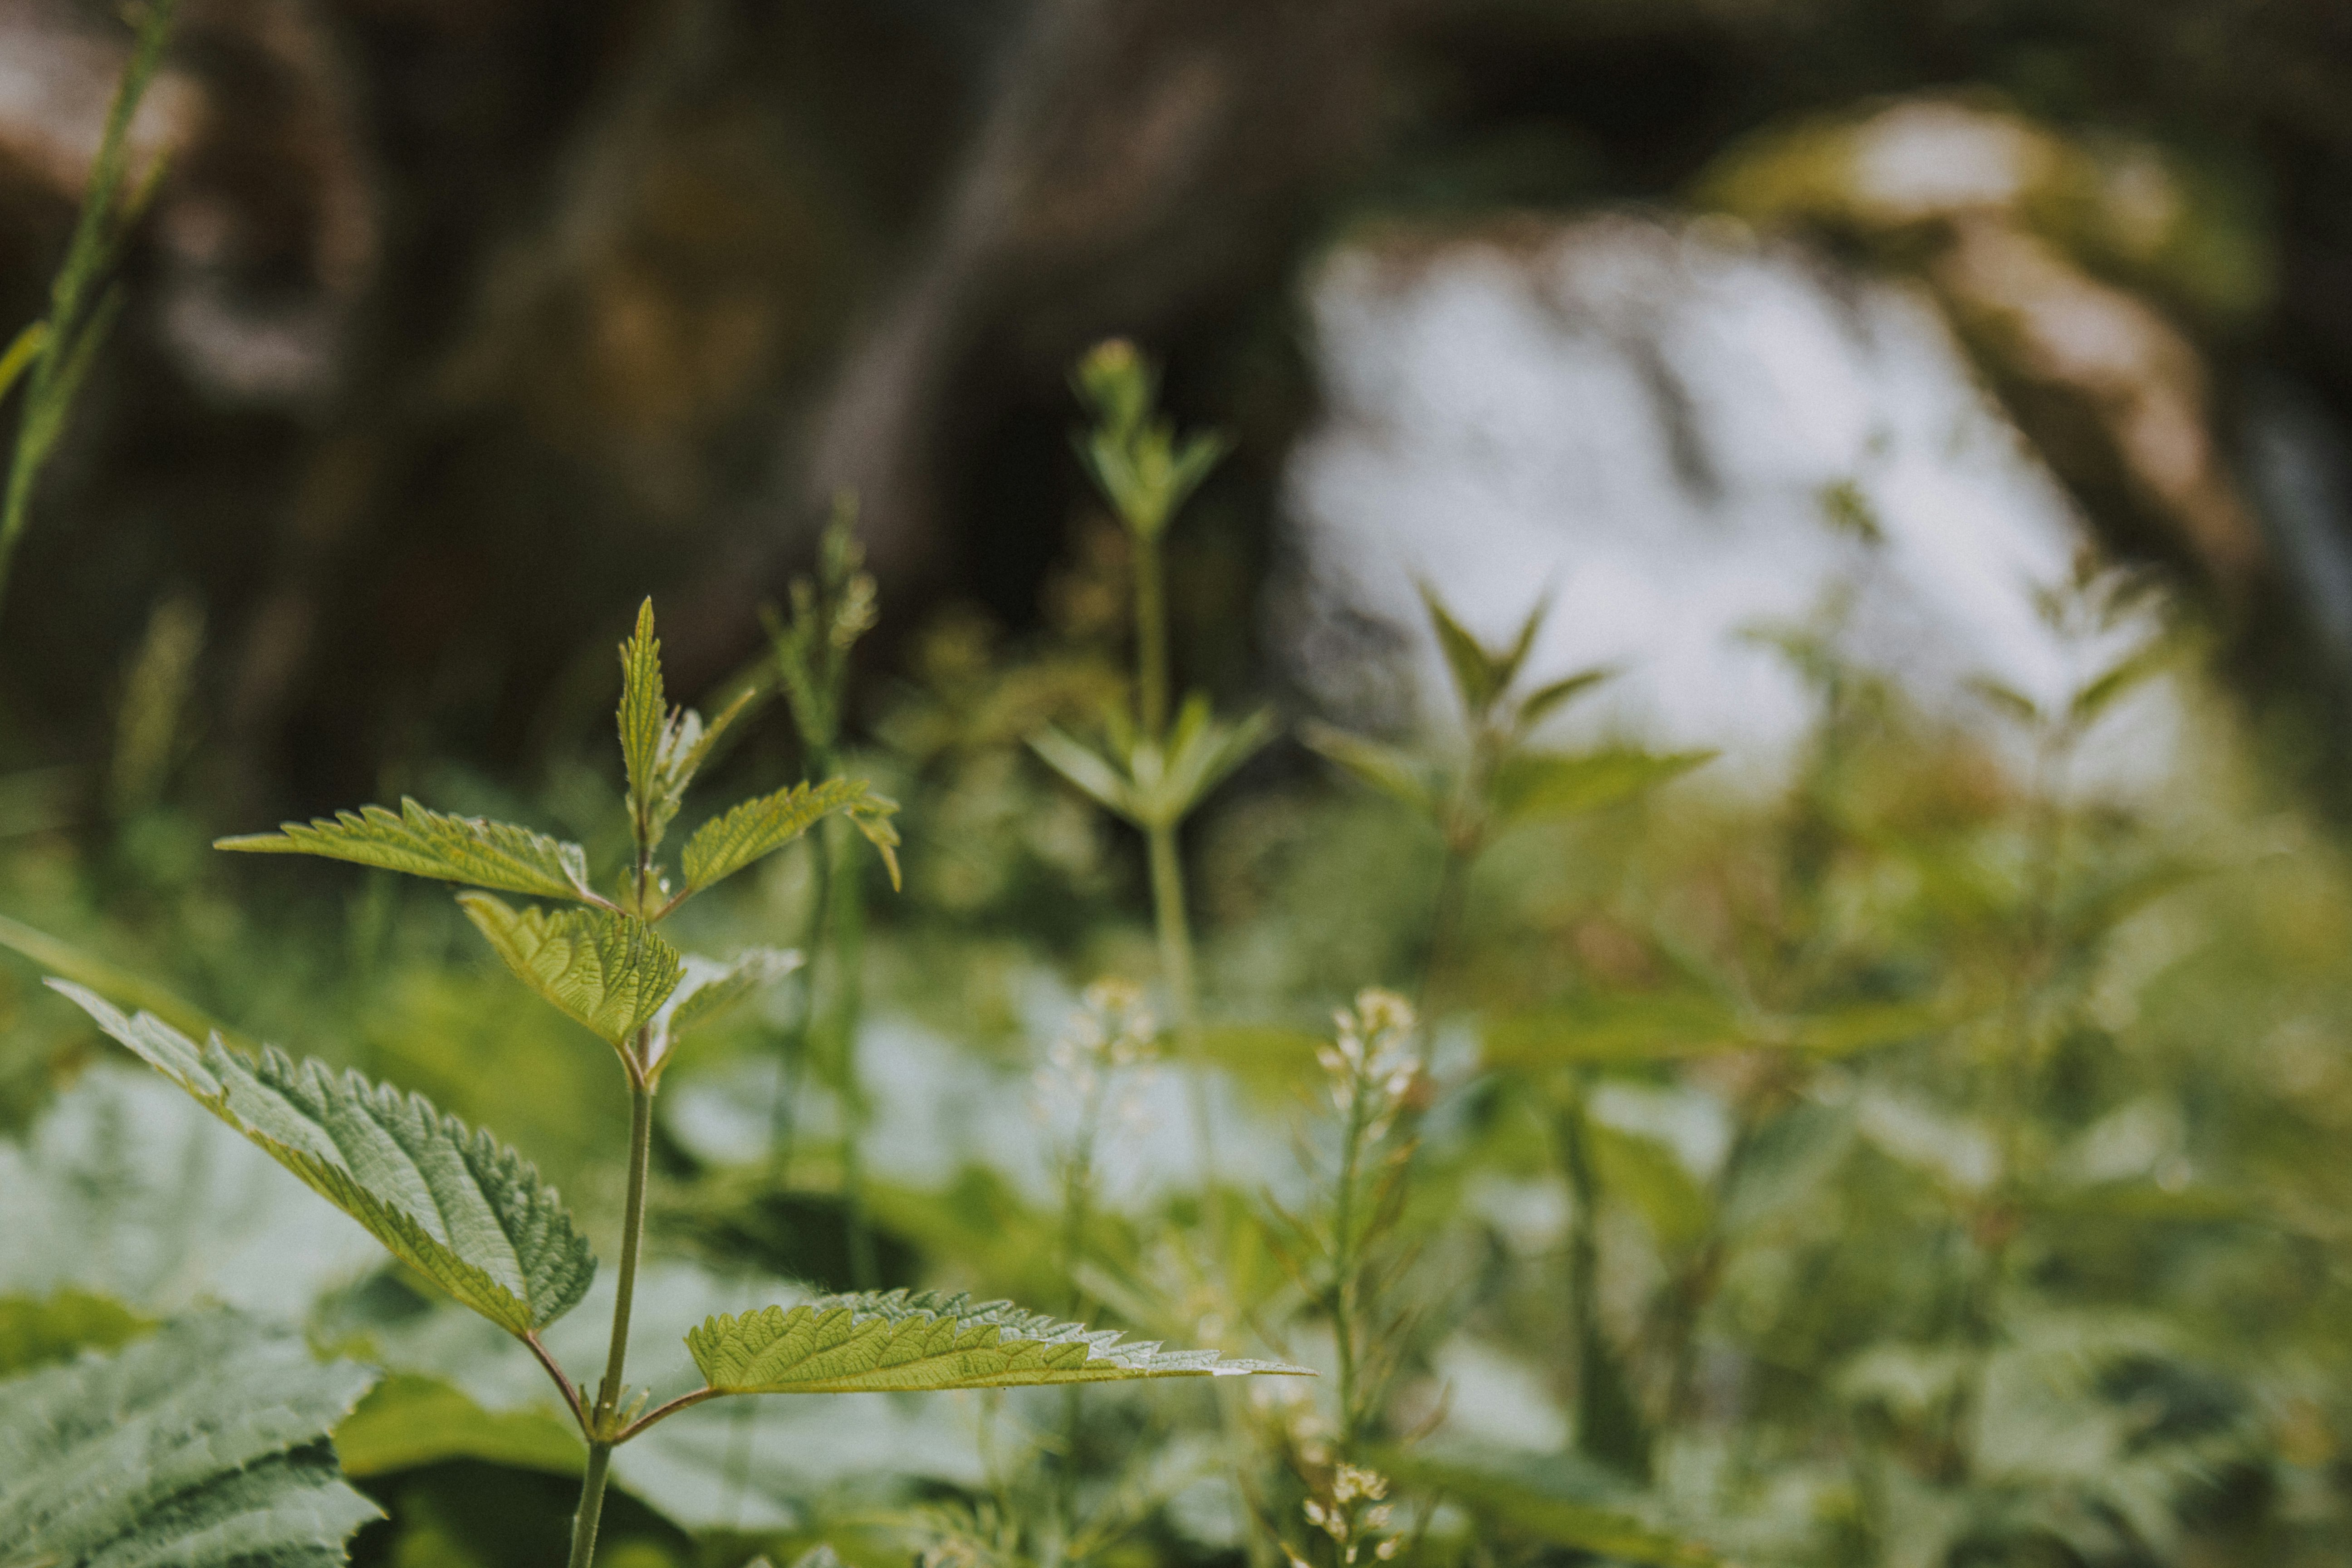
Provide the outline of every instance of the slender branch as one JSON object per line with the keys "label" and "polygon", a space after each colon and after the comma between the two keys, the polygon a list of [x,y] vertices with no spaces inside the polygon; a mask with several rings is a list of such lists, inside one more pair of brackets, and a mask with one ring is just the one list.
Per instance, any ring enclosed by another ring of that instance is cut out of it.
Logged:
{"label": "slender branch", "polygon": [[614,1444],[591,1441],[581,1500],[576,1511],[568,1568],[591,1568]]}
{"label": "slender branch", "polygon": [[1136,543],[1134,572],[1135,608],[1137,633],[1139,719],[1144,741],[1156,744],[1165,738],[1170,698],[1169,653],[1162,561],[1158,538],[1137,531],[1132,535]]}
{"label": "slender branch", "polygon": [[588,1415],[578,1388],[568,1377],[534,1331],[520,1336],[561,1391],[570,1410],[584,1436],[593,1436]]}
{"label": "slender branch", "polygon": [[680,1395],[645,1414],[621,1429],[614,1437],[615,1446],[630,1441],[656,1424],[687,1408],[716,1397],[723,1396],[730,1391],[705,1387],[684,1395]]}

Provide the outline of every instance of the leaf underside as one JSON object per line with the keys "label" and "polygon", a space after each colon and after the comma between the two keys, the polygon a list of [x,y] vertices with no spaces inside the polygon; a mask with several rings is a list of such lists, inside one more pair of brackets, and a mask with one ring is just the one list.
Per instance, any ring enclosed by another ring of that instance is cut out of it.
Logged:
{"label": "leaf underside", "polygon": [[201,1047],[148,1012],[131,1018],[88,990],[53,978],[48,984],[80,1005],[105,1030],[355,1219],[394,1254],[434,1280],[458,1300],[518,1336],[543,1328],[578,1303],[593,1276],[594,1256],[556,1194],[518,1153],[417,1097],[268,1048],[257,1060],[229,1049],[215,1036]]}
{"label": "leaf underside", "polygon": [[232,1311],[212,1311],[179,1321],[108,1358],[81,1360],[0,1384],[0,1553],[79,1568],[324,1568],[345,1563],[344,1542],[380,1510],[342,1481],[328,1434],[375,1379],[371,1372],[348,1363],[319,1363],[293,1332],[269,1329]]}
{"label": "leaf underside", "polygon": [[511,971],[554,1006],[615,1046],[620,1046],[653,1017],[677,985],[683,972],[680,954],[646,922],[629,915],[599,910],[570,909],[551,912],[535,908],[518,910],[488,893],[467,892],[457,900]]}
{"label": "leaf underside", "polygon": [[966,1296],[897,1291],[824,1298],[792,1309],[772,1306],[742,1316],[712,1317],[687,1335],[688,1347],[711,1388],[730,1394],[924,1391],[1157,1378],[1274,1373],[1307,1375],[1306,1369],[1271,1362],[1223,1360],[1213,1351],[1166,1352],[1149,1342],[1123,1344],[1114,1331],[1094,1331],[996,1302],[973,1305]]}
{"label": "leaf underside", "polygon": [[279,833],[218,838],[215,848],[243,852],[309,854],[458,884],[541,897],[603,903],[590,888],[584,852],[580,847],[509,825],[435,812],[404,796],[398,814],[376,805],[306,823],[283,823]]}
{"label": "leaf underside", "polygon": [[898,876],[895,850],[899,838],[888,819],[897,804],[873,793],[864,781],[837,777],[817,784],[805,783],[742,803],[698,829],[686,845],[682,867],[688,889],[702,889],[792,842],[826,816],[844,812],[883,857],[896,883]]}

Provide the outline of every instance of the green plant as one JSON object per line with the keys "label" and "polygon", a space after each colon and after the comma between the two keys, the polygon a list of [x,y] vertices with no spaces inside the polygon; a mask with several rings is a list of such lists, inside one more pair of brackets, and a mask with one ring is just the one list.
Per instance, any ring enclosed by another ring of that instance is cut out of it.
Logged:
{"label": "green plant", "polygon": [[1622,745],[1573,753],[1542,749],[1528,743],[1540,725],[1609,679],[1612,672],[1602,668],[1578,671],[1519,695],[1513,691],[1549,612],[1549,601],[1535,605],[1507,646],[1491,649],[1468,632],[1426,585],[1421,595],[1459,704],[1467,748],[1458,753],[1407,749],[1311,721],[1301,731],[1306,743],[1365,784],[1403,805],[1434,827],[1444,845],[1444,866],[1424,944],[1420,989],[1426,994],[1455,937],[1474,863],[1503,833],[1526,825],[1592,813],[1626,802],[1709,761],[1711,751],[1660,754]]}
{"label": "green plant", "polygon": [[[446,816],[405,800],[398,813],[373,806],[264,835],[220,840],[227,850],[317,855],[461,885],[462,910],[516,978],[614,1050],[631,1097],[627,1188],[609,1354],[597,1384],[575,1384],[546,1351],[540,1331],[580,1302],[596,1266],[588,1243],[554,1192],[520,1155],[422,1100],[268,1050],[251,1058],[215,1037],[201,1046],[151,1012],[130,1016],[72,982],[53,982],[120,1041],[355,1219],[404,1263],[530,1348],[556,1386],[586,1443],[586,1467],[570,1554],[574,1568],[592,1563],[613,1451],[682,1409],[728,1394],[968,1388],[1293,1371],[1271,1363],[1222,1361],[1213,1352],[1171,1352],[963,1296],[867,1292],[711,1318],[686,1336],[704,1386],[656,1405],[625,1383],[625,1354],[643,1237],[655,1096],[683,1037],[778,973],[785,958],[758,948],[723,963],[683,957],[656,928],[689,899],[835,816],[848,822],[895,868],[894,805],[858,782],[804,783],[719,812],[687,838],[675,881],[656,856],[697,772],[741,705],[706,726],[695,712],[667,703],[650,602],[621,651],[624,684],[617,715],[635,855],[614,883],[599,884],[582,848],[512,825]],[[494,894],[520,894],[558,906],[513,908]]]}
{"label": "green plant", "polygon": [[36,487],[94,362],[122,306],[121,287],[105,281],[121,252],[125,234],[144,211],[163,170],[161,159],[144,171],[132,171],[128,132],[160,63],[174,21],[178,0],[146,0],[128,63],[116,89],[66,257],[51,283],[48,312],[25,328],[0,355],[0,401],[22,375],[26,390],[0,506],[0,597],[4,599],[13,558],[28,517]]}
{"label": "green plant", "polygon": [[[1207,432],[1179,438],[1172,422],[1157,414],[1158,372],[1131,343],[1117,339],[1098,345],[1079,363],[1074,383],[1095,424],[1076,437],[1081,459],[1126,531],[1130,549],[1136,669],[1131,706],[1114,704],[1104,710],[1101,747],[1091,747],[1050,725],[1030,738],[1034,751],[1066,780],[1145,836],[1162,977],[1186,1054],[1198,1062],[1199,1011],[1194,946],[1177,837],[1182,825],[1210,794],[1274,738],[1273,716],[1263,709],[1234,722],[1217,717],[1205,693],[1191,693],[1171,718],[1169,638],[1162,544],[1171,521],[1223,455],[1223,440]],[[1196,1100],[1194,1115],[1203,1172],[1214,1168],[1205,1104]]]}

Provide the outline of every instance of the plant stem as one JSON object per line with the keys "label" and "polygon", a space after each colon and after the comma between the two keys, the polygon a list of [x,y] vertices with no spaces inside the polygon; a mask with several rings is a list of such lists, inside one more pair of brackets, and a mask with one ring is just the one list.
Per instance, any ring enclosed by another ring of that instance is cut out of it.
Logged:
{"label": "plant stem", "polygon": [[1136,532],[1134,586],[1137,637],[1139,720],[1143,740],[1153,744],[1162,741],[1167,729],[1170,691],[1168,637],[1162,563],[1158,538]]}
{"label": "plant stem", "polygon": [[1206,1077],[1207,1068],[1201,1047],[1192,942],[1188,921],[1182,868],[1173,824],[1152,826],[1147,830],[1149,861],[1162,978],[1174,1010],[1195,1141],[1195,1152],[1204,1193],[1215,1176],[1214,1143]]}
{"label": "plant stem", "polygon": [[1360,1422],[1357,1388],[1358,1372],[1356,1351],[1358,1301],[1356,1195],[1367,1120],[1367,1087],[1360,1081],[1351,1095],[1335,1205],[1334,1274],[1330,1303],[1338,1360],[1338,1394],[1340,1414],[1339,1450],[1343,1458],[1353,1459]]}
{"label": "plant stem", "polygon": [[575,1519],[568,1568],[591,1568],[613,1447],[610,1443],[593,1442],[590,1444],[582,1495]]}
{"label": "plant stem", "polygon": [[[611,1428],[622,1396],[627,1340],[642,1237],[651,1139],[652,1090],[639,1080],[632,1082],[632,1130],[623,1238],[607,1364],[591,1416],[595,1432],[603,1434]],[[575,1518],[571,1568],[590,1568],[613,1443],[592,1437],[581,1502]],[[637,1044],[641,1059],[647,1045],[642,1030]]]}
{"label": "plant stem", "polygon": [[824,853],[831,864],[829,879],[835,983],[832,1011],[844,1110],[843,1183],[852,1288],[869,1291],[879,1287],[878,1264],[866,1205],[861,1145],[868,1111],[858,1070],[857,1033],[862,1006],[864,904],[845,827],[830,820],[824,826]]}
{"label": "plant stem", "polygon": [[1449,842],[1435,897],[1431,927],[1413,999],[1418,1011],[1425,1011],[1443,961],[1451,951],[1466,897],[1471,856]]}

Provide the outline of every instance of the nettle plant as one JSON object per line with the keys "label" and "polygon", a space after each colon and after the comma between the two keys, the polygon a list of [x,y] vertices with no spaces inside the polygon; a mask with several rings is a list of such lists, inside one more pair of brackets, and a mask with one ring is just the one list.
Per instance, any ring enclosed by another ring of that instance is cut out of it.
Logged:
{"label": "nettle plant", "polygon": [[[129,1016],[83,986],[50,980],[112,1036],[360,1223],[395,1257],[520,1341],[541,1363],[577,1425],[588,1455],[569,1555],[572,1568],[591,1564],[613,1451],[682,1409],[724,1395],[940,1390],[1303,1371],[1276,1363],[1223,1360],[1213,1352],[1171,1352],[996,1303],[906,1290],[833,1296],[708,1319],[685,1336],[705,1385],[659,1402],[625,1384],[625,1352],[643,1240],[654,1099],[681,1039],[798,963],[797,955],[758,948],[724,962],[681,954],[656,929],[688,900],[835,817],[849,823],[882,857],[897,882],[895,803],[847,777],[797,784],[719,813],[688,838],[674,879],[656,857],[700,764],[749,704],[740,699],[711,721],[667,704],[650,601],[621,651],[623,687],[617,715],[635,854],[613,882],[599,884],[582,848],[520,826],[432,811],[411,800],[218,842],[225,850],[314,855],[457,884],[463,910],[517,978],[612,1047],[632,1101],[631,1141],[609,1354],[598,1383],[575,1382],[542,1344],[541,1331],[582,1301],[597,1267],[590,1244],[557,1194],[518,1152],[415,1096],[268,1048],[250,1057],[214,1033],[202,1046],[151,1011]],[[499,893],[545,901],[518,909]]]}

